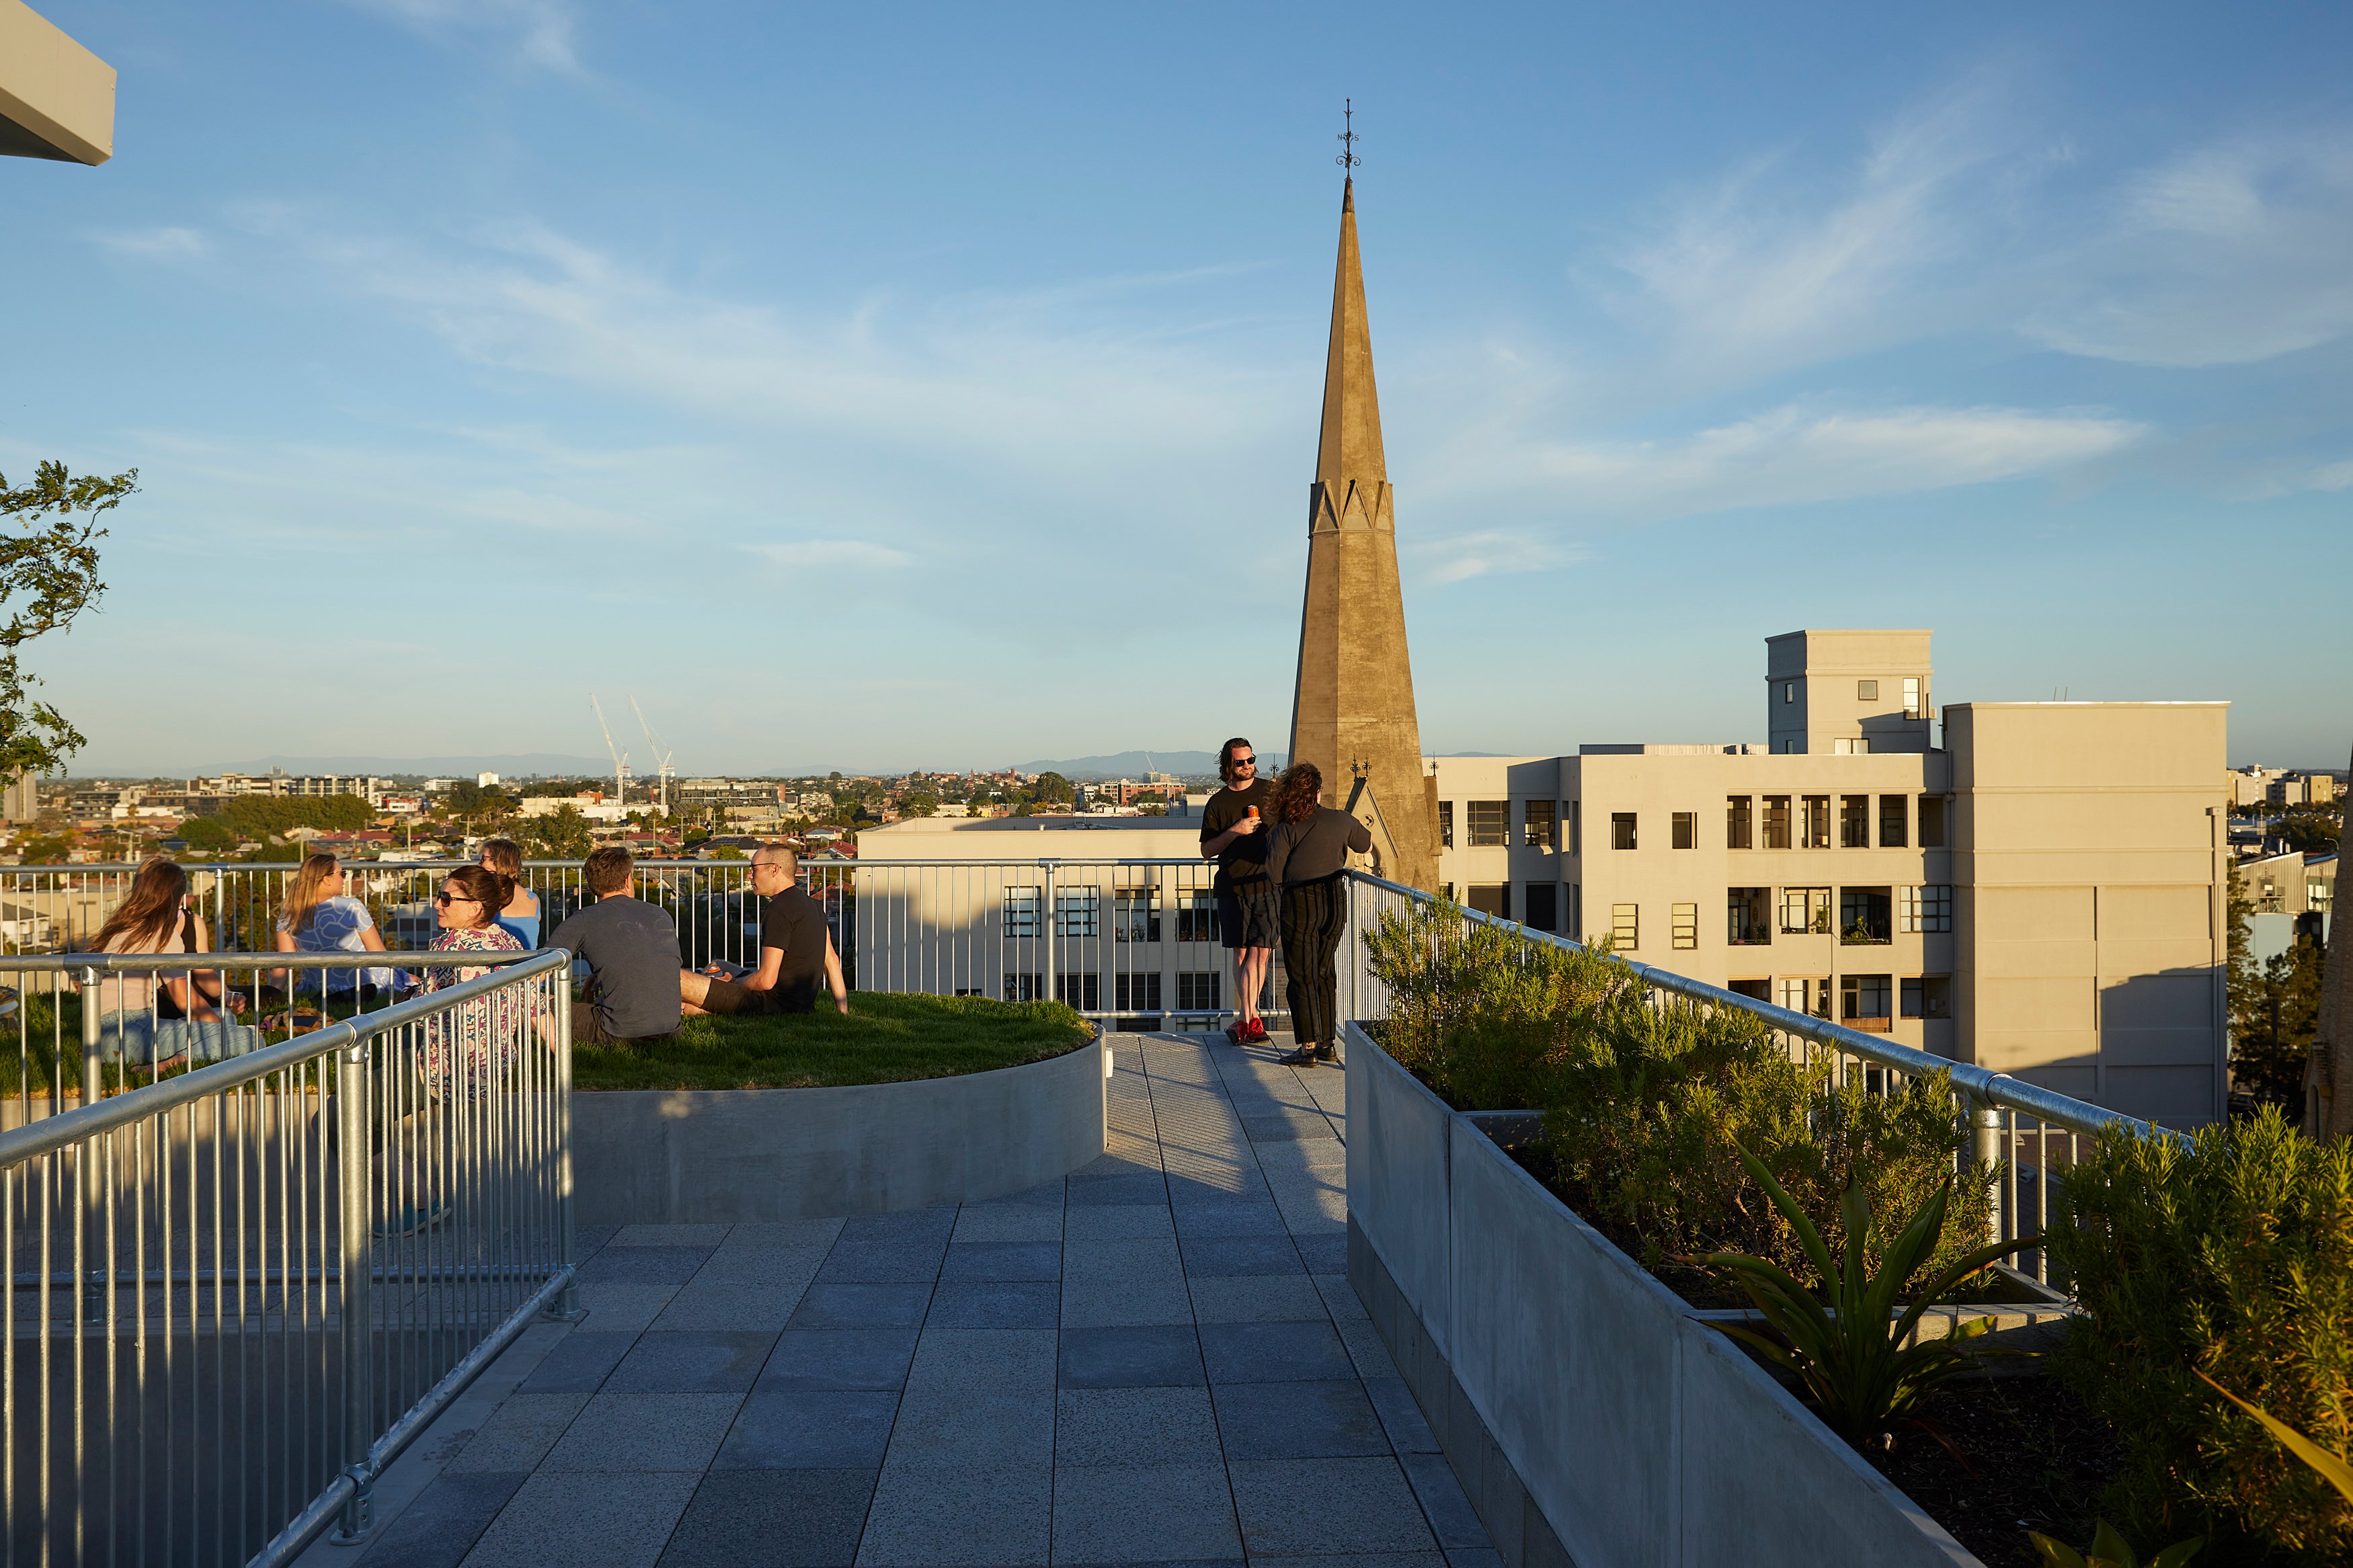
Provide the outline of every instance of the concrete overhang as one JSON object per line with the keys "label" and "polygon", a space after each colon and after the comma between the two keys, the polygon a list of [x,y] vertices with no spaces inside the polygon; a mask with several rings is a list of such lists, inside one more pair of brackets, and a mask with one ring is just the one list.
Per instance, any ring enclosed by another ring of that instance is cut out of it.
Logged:
{"label": "concrete overhang", "polygon": [[0,0],[0,154],[99,165],[111,157],[117,72],[19,0]]}

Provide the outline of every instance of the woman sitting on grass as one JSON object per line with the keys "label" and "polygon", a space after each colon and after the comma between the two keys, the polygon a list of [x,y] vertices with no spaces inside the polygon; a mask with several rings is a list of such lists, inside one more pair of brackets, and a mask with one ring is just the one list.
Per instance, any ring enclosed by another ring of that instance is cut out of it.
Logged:
{"label": "woman sitting on grass", "polygon": [[[282,952],[384,952],[386,946],[364,901],[347,895],[345,876],[336,857],[323,852],[307,855],[290,881],[276,930],[275,950]],[[362,1000],[373,1000],[379,991],[394,988],[396,973],[388,968],[326,970],[321,973],[324,995],[351,994],[356,986]],[[306,988],[305,978],[298,973],[290,991]],[[282,979],[287,972],[278,971],[274,977]]]}
{"label": "woman sitting on grass", "polygon": [[[447,1098],[455,1087],[459,1061],[465,1063],[468,1098],[478,1098],[511,1064],[520,1041],[523,1010],[520,995],[479,998],[426,1021],[423,1065],[428,1089],[437,1098]],[[526,951],[513,934],[500,924],[496,917],[513,897],[513,879],[481,866],[467,866],[449,872],[435,900],[441,929],[430,945],[435,952],[517,952]],[[491,973],[494,965],[434,965],[425,970],[424,990],[430,994]]]}
{"label": "woman sitting on grass", "polygon": [[520,884],[523,870],[521,847],[512,838],[498,837],[484,840],[479,855],[480,865],[509,879],[515,888],[507,905],[497,912],[497,924],[514,937],[525,950],[536,949],[540,944],[542,912],[540,901],[534,892]]}
{"label": "woman sitting on grass", "polygon": [[[100,1024],[101,1058],[158,1069],[185,1063],[191,1055],[204,1062],[251,1048],[253,1031],[229,1024],[218,1010],[222,979],[216,971],[111,975],[99,979],[96,996],[84,1005],[105,1007]],[[186,873],[179,864],[160,856],[142,864],[124,901],[100,929],[92,946],[100,952],[135,954],[208,951],[211,946],[204,920],[192,909]]]}

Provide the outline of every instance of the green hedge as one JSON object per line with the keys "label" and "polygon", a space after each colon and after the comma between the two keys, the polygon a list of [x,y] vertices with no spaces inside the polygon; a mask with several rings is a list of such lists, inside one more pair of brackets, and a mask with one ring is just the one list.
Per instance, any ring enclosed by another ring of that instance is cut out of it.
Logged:
{"label": "green hedge", "polygon": [[2049,1250],[2084,1309],[2063,1352],[2060,1367],[2088,1405],[2112,1423],[2126,1446],[2126,1464],[2108,1500],[2139,1539],[2154,1541],[2202,1532],[2215,1538],[2207,1561],[2316,1564],[2353,1561],[2353,1509],[2263,1431],[2193,1376],[2194,1368],[2342,1456],[2353,1436],[2353,1142],[2312,1142],[2267,1106],[2252,1119],[2200,1130],[2187,1144],[2112,1133],[2058,1183]]}
{"label": "green hedge", "polygon": [[[1385,919],[1369,942],[1373,967],[1392,991],[1382,1045],[1459,1110],[1540,1109],[1546,1112],[1546,1144],[1563,1195],[1658,1270],[1680,1258],[1723,1249],[1768,1258],[1810,1283],[1814,1271],[1788,1225],[1742,1169],[1735,1145],[1755,1150],[1837,1251],[1845,1242],[1837,1199],[1851,1176],[1861,1179],[1877,1214],[1912,1214],[1955,1170],[1969,1142],[1944,1074],[1875,1094],[1859,1074],[1838,1085],[1828,1062],[1798,1062],[1755,1015],[1652,996],[1629,965],[1602,952],[1538,943],[1485,924],[1464,928],[1459,910],[1442,905]],[[1990,1211],[1992,1172],[1972,1172],[1957,1183],[1945,1236],[1928,1267],[1937,1268],[1983,1241]]]}

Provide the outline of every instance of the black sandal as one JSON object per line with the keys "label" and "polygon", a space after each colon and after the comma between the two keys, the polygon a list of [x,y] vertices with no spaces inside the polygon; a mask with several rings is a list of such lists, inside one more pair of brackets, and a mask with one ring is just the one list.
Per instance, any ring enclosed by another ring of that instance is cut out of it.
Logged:
{"label": "black sandal", "polygon": [[1293,1051],[1277,1058],[1280,1065],[1298,1067],[1309,1067],[1317,1065],[1326,1059],[1322,1056],[1318,1047],[1311,1044],[1300,1046]]}

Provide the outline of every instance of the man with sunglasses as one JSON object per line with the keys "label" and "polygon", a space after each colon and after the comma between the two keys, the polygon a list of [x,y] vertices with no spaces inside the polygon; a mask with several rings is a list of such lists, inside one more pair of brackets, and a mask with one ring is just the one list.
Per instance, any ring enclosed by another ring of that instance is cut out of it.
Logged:
{"label": "man with sunglasses", "polygon": [[830,937],[825,908],[798,885],[797,853],[787,845],[765,845],[756,852],[747,872],[750,888],[763,901],[760,921],[760,963],[754,968],[716,964],[703,972],[681,971],[678,981],[685,1011],[731,1016],[815,1012],[819,984],[826,986],[836,1012],[848,1013],[843,973]]}
{"label": "man with sunglasses", "polygon": [[1257,1009],[1279,933],[1280,897],[1267,868],[1267,821],[1272,807],[1273,785],[1259,775],[1255,749],[1247,739],[1236,736],[1220,748],[1218,771],[1224,785],[1205,806],[1200,839],[1202,857],[1219,862],[1214,883],[1223,947],[1235,952],[1239,984],[1237,1021],[1224,1031],[1231,1044],[1243,1045],[1265,1040],[1268,1034]]}

